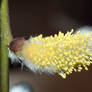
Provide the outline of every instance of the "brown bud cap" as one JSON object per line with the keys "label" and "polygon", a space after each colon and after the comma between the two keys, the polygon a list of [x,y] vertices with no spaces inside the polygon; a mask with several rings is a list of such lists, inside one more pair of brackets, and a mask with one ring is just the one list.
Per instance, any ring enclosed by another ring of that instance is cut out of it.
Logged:
{"label": "brown bud cap", "polygon": [[24,37],[21,37],[13,39],[9,45],[10,51],[11,49],[14,53],[15,52],[19,51],[22,47],[24,43],[24,39],[25,41]]}

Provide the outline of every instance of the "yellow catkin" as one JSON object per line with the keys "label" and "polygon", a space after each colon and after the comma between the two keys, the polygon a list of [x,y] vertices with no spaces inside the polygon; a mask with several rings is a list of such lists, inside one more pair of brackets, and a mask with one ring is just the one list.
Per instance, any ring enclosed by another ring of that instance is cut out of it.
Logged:
{"label": "yellow catkin", "polygon": [[[85,70],[88,70],[87,65],[88,67],[91,63],[92,57],[91,49],[92,43],[92,34],[88,35],[86,33],[82,34],[81,34],[79,30],[76,34],[73,34],[73,30],[70,31],[72,32],[67,32],[65,35],[61,32],[58,33],[53,36],[46,37],[42,37],[42,35],[37,36],[30,39],[25,43],[21,51],[21,55],[23,56],[25,61],[31,61],[28,63],[33,63],[37,68],[37,69],[42,71],[43,72],[44,72],[46,68],[47,70],[52,66],[54,67],[52,68],[54,73],[58,73],[60,75],[64,78],[66,78],[66,75],[68,75],[72,73],[73,71],[78,72],[76,71],[81,72],[82,68],[84,67]],[[44,67],[45,69],[41,68]]]}

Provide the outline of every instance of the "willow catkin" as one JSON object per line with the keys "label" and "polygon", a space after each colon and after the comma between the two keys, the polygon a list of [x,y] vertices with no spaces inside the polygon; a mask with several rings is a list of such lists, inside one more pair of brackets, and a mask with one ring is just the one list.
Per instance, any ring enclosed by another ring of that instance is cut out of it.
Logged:
{"label": "willow catkin", "polygon": [[58,33],[53,36],[44,37],[41,35],[35,37],[31,37],[30,39],[25,41],[23,46],[20,51],[15,53],[18,57],[22,58],[22,59],[27,67],[32,70],[32,71],[41,73],[43,72],[52,74],[57,73],[63,77],[64,78],[66,78],[66,75],[68,75],[72,73],[73,71],[78,72],[76,71],[81,72],[82,68],[84,67],[85,70],[88,70],[87,66],[88,67],[92,62],[91,63],[92,52],[92,34],[91,32],[88,36],[86,33],[82,34],[81,34],[79,30],[76,34],[72,34],[73,32],[73,30],[70,31],[72,32],[67,32],[65,35],[61,32]]}

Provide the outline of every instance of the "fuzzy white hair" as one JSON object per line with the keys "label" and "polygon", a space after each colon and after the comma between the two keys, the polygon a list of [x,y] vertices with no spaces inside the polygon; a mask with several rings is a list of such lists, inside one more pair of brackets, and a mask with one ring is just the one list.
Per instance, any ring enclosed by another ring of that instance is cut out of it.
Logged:
{"label": "fuzzy white hair", "polygon": [[[17,63],[21,63],[21,64],[23,68],[23,64],[24,65],[29,69],[35,73],[37,73],[42,74],[43,72],[47,74],[54,74],[53,69],[55,68],[51,65],[47,70],[46,68],[42,66],[38,69],[35,64],[31,63],[33,62],[29,60],[26,60],[21,56],[14,55],[16,54],[8,48],[8,56],[11,60],[12,63],[16,62]],[[42,72],[42,70],[43,70],[43,71]]]}

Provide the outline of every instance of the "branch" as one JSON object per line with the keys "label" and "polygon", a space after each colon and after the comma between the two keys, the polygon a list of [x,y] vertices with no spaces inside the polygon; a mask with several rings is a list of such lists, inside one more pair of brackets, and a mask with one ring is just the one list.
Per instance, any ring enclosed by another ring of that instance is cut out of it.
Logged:
{"label": "branch", "polygon": [[0,60],[1,58],[1,92],[8,92],[8,49],[7,45],[12,39],[12,37],[10,29],[9,21],[8,8],[8,0],[2,0],[1,3],[1,17],[0,15],[1,19],[1,54],[0,52],[1,56]]}

